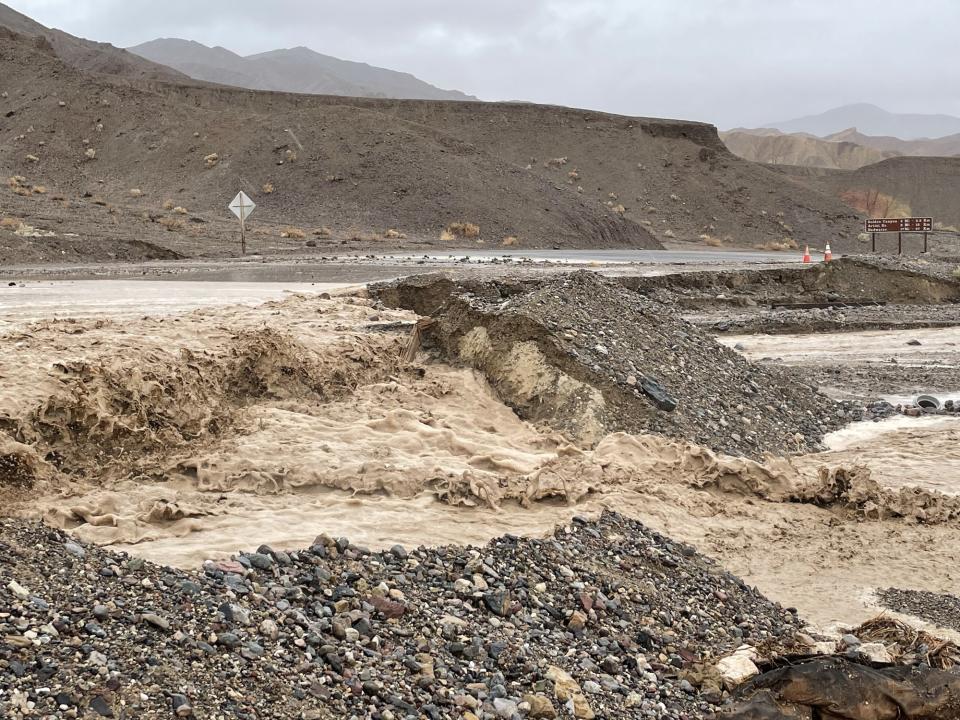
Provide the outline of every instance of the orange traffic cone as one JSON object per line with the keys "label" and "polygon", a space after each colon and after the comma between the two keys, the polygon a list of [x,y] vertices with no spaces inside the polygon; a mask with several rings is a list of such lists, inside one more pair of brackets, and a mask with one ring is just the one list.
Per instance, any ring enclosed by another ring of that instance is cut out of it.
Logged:
{"label": "orange traffic cone", "polygon": [[824,262],[828,262],[832,260],[832,255],[831,248],[828,242],[825,247],[824,258]]}
{"label": "orange traffic cone", "polygon": [[811,258],[808,245],[805,246],[804,254],[802,260],[803,264],[807,264],[811,263]]}

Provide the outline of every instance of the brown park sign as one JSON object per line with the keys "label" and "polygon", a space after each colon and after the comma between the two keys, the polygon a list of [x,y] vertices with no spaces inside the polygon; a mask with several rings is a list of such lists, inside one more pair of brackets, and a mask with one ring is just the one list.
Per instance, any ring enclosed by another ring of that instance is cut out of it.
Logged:
{"label": "brown park sign", "polygon": [[912,218],[870,219],[865,220],[865,231],[869,233],[882,232],[927,232],[933,230],[933,219],[929,218],[911,217]]}

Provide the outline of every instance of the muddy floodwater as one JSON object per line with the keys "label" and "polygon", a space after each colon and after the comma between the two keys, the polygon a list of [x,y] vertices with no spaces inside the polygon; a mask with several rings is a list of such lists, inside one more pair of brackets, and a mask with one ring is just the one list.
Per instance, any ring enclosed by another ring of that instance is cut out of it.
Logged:
{"label": "muddy floodwater", "polygon": [[112,319],[175,314],[199,308],[235,305],[257,305],[269,300],[277,300],[293,293],[316,293],[337,291],[350,286],[350,283],[186,281],[110,280],[79,280],[75,281],[27,281],[0,287],[0,332],[35,321],[61,318],[108,318]]}
{"label": "muddy floodwater", "polygon": [[[876,611],[869,594],[880,585],[951,591],[960,554],[960,532],[953,525],[848,521],[811,504],[782,501],[794,489],[816,482],[822,470],[851,469],[887,488],[917,487],[960,496],[960,424],[950,419],[904,418],[854,425],[828,437],[828,452],[759,461],[720,456],[687,443],[652,436],[610,435],[591,448],[577,447],[548,429],[525,422],[503,403],[482,374],[421,354],[411,367],[397,362],[417,319],[407,311],[385,310],[342,283],[245,283],[112,280],[91,282],[33,282],[0,290],[0,334],[10,341],[0,360],[0,411],[16,421],[69,430],[80,422],[100,433],[90,447],[63,446],[64,460],[84,469],[65,482],[36,457],[37,484],[17,512],[69,529],[77,536],[170,565],[190,567],[266,543],[277,548],[304,547],[323,531],[372,547],[481,543],[504,533],[542,535],[576,515],[592,515],[607,507],[632,515],[665,534],[691,543],[773,597],[820,624],[863,621]],[[723,339],[754,358],[800,364],[817,358],[922,353],[949,362],[960,330]],[[160,424],[144,425],[130,410],[145,402],[159,403]],[[174,445],[166,442],[171,427],[181,429]]]}

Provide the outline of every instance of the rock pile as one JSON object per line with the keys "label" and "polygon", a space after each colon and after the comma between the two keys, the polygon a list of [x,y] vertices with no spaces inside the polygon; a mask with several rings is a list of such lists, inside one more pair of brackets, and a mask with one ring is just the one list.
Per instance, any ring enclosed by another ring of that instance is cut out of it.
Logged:
{"label": "rock pile", "polygon": [[9,519],[0,524],[0,710],[2,717],[381,718],[538,718],[571,717],[690,718],[711,713],[726,695],[714,668],[718,657],[748,643],[770,658],[795,646],[799,620],[702,556],[619,515],[607,514],[596,521],[578,520],[546,539],[503,537],[482,548],[455,547],[377,552],[322,535],[310,549],[289,553],[265,547],[226,561],[209,561],[199,573],[186,573],[75,542],[66,533]]}
{"label": "rock pile", "polygon": [[485,372],[504,400],[524,417],[550,425],[589,443],[610,432],[656,433],[693,442],[727,454],[758,457],[767,452],[793,452],[819,448],[824,434],[861,417],[860,409],[837,404],[783,370],[754,364],[719,343],[707,332],[683,320],[672,306],[660,303],[598,274],[584,271],[529,283],[455,283],[445,277],[414,278],[377,291],[383,301],[435,317],[427,337],[449,358],[470,364]]}

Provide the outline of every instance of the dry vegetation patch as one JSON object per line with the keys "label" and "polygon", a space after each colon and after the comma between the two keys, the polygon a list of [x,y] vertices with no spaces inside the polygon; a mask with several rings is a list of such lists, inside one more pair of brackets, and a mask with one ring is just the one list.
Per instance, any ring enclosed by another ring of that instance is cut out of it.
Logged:
{"label": "dry vegetation patch", "polygon": [[474,223],[464,222],[455,222],[447,225],[441,236],[441,240],[450,241],[458,238],[475,239],[480,237],[480,227]]}

